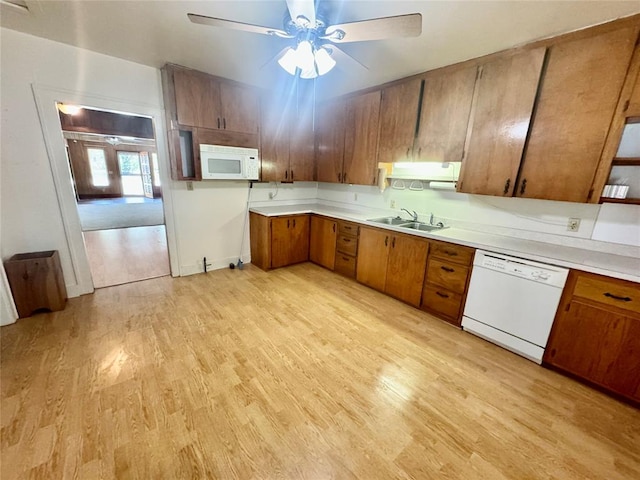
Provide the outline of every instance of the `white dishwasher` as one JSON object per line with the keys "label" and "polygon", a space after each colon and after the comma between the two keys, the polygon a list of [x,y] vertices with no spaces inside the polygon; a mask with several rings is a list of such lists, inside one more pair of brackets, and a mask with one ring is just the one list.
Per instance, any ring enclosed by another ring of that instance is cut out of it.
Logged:
{"label": "white dishwasher", "polygon": [[540,364],[568,273],[567,269],[477,249],[474,259],[472,273],[462,321],[463,329]]}

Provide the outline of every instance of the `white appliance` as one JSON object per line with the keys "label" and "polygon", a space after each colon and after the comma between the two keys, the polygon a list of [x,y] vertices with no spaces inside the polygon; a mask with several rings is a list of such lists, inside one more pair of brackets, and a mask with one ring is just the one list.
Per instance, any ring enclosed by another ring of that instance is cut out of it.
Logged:
{"label": "white appliance", "polygon": [[258,149],[215,145],[200,144],[201,171],[203,180],[259,180],[260,161]]}
{"label": "white appliance", "polygon": [[463,329],[525,357],[540,364],[568,273],[567,269],[495,253],[477,250],[474,259],[474,263],[462,323]]}

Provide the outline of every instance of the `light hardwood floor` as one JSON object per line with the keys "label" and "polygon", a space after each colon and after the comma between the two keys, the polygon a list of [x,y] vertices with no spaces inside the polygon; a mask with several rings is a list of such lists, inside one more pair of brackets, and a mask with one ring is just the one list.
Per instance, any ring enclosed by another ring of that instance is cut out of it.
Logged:
{"label": "light hardwood floor", "polygon": [[98,290],[95,294],[69,300],[65,311],[28,317],[1,329],[1,478],[92,478],[349,479],[640,479],[640,411],[452,327],[420,311],[309,263],[267,272],[248,265],[242,270],[224,270],[177,279],[166,277]]}
{"label": "light hardwood floor", "polygon": [[170,273],[165,225],[159,225],[90,231],[83,232],[94,286],[98,288],[122,284],[171,274]]}

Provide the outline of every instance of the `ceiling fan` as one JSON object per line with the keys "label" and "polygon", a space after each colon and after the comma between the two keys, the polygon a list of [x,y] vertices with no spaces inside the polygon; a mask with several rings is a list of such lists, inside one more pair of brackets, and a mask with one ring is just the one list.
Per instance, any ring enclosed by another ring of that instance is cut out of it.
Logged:
{"label": "ceiling fan", "polygon": [[326,14],[320,6],[318,0],[286,0],[287,6],[282,29],[250,24],[190,13],[188,17],[193,23],[257,33],[292,40],[292,45],[284,48],[276,57],[280,66],[290,74],[305,79],[312,79],[327,73],[336,65],[336,58],[353,58],[335,45],[344,43],[386,39],[386,38],[420,36],[422,27],[422,17],[420,13],[393,16],[339,24],[329,24]]}

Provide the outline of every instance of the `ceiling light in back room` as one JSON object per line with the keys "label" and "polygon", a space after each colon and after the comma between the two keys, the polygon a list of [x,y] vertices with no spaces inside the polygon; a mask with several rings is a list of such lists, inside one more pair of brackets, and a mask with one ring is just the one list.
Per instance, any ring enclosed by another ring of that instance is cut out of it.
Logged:
{"label": "ceiling light in back room", "polygon": [[82,109],[82,107],[74,105],[67,104],[61,103],[57,103],[57,107],[60,112],[67,115],[77,115]]}

